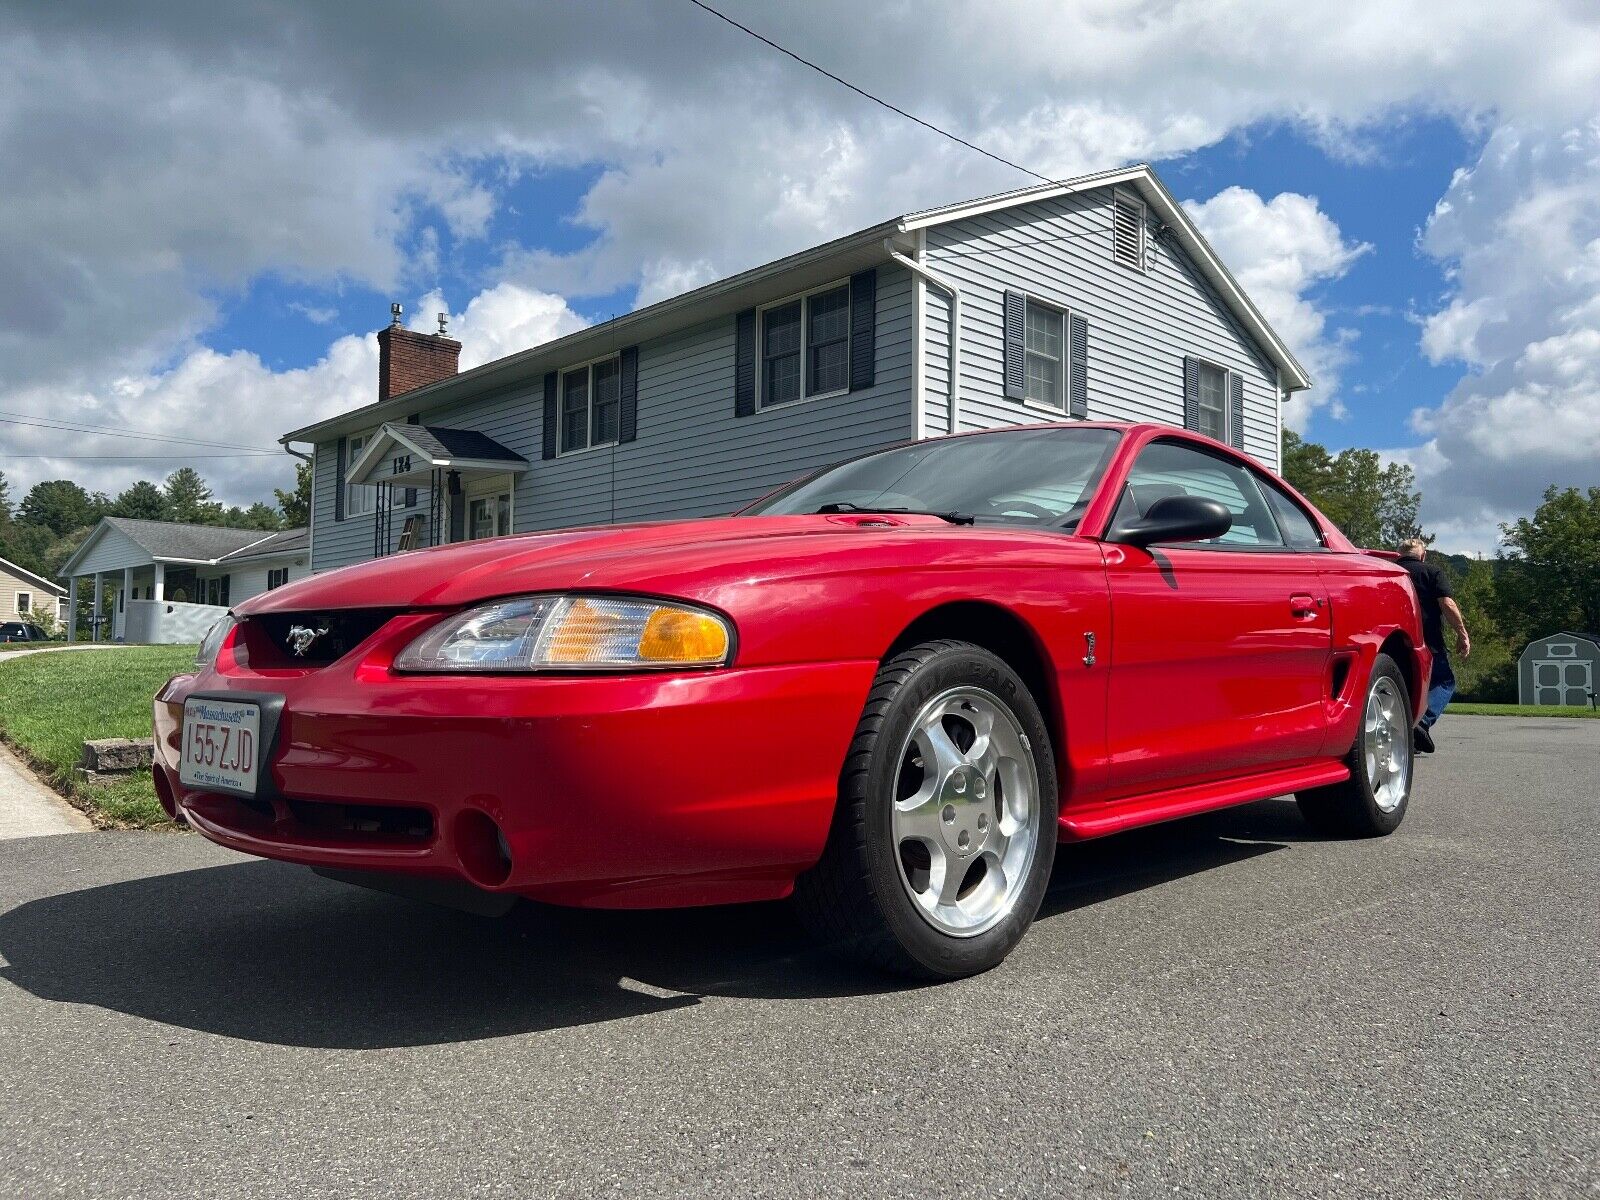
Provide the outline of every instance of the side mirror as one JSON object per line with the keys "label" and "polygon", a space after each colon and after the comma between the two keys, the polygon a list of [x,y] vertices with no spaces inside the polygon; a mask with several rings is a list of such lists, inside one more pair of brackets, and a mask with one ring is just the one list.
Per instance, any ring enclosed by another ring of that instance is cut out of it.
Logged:
{"label": "side mirror", "polygon": [[1207,540],[1224,535],[1231,528],[1232,516],[1227,507],[1218,501],[1191,495],[1163,497],[1155,503],[1144,517],[1113,526],[1105,536],[1108,541],[1144,547],[1159,543],[1176,543]]}

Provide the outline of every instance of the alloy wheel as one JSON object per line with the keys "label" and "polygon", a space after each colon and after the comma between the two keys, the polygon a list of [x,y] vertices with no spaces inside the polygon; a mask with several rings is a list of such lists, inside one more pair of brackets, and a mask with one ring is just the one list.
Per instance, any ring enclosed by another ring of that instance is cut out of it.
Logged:
{"label": "alloy wheel", "polygon": [[1039,839],[1039,781],[1031,746],[1015,715],[998,697],[978,687],[957,687],[935,696],[918,712],[899,755],[891,827],[902,882],[921,916],[940,933],[969,938],[993,927],[1012,911],[1027,879]]}
{"label": "alloy wheel", "polygon": [[1393,680],[1379,675],[1369,691],[1364,720],[1364,752],[1367,781],[1379,810],[1388,813],[1395,812],[1408,792],[1412,758],[1410,724],[1404,703]]}

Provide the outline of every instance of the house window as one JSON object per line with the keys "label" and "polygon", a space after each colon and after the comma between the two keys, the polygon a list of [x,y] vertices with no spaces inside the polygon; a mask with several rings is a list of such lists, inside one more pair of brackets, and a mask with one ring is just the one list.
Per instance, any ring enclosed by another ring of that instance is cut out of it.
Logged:
{"label": "house window", "polygon": [[1066,411],[1065,390],[1066,371],[1064,327],[1066,314],[1030,299],[1026,303],[1025,337],[1026,399],[1061,411]]}
{"label": "house window", "polygon": [[1145,206],[1142,200],[1126,192],[1116,191],[1113,198],[1112,224],[1114,261],[1141,270],[1145,269]]}
{"label": "house window", "polygon": [[267,590],[273,590],[284,585],[288,582],[289,571],[288,567],[269,569],[267,575]]}
{"label": "house window", "polygon": [[761,358],[759,407],[764,408],[787,404],[805,397],[817,397],[849,390],[850,287],[848,283],[828,287],[798,299],[783,302],[762,311],[760,341]]}
{"label": "house window", "polygon": [[32,604],[31,592],[22,591],[18,591],[15,595],[16,610],[19,615],[27,615],[31,612]]}
{"label": "house window", "polygon": [[505,535],[511,533],[511,495],[508,491],[470,498],[468,512],[468,538],[474,540]]}
{"label": "house window", "polygon": [[1199,363],[1198,409],[1199,413],[1198,431],[1219,441],[1227,442],[1227,371],[1207,363]]}
{"label": "house window", "polygon": [[620,418],[620,357],[612,357],[565,372],[562,376],[559,443],[561,454],[617,444]]}
{"label": "house window", "polygon": [[[375,508],[375,489],[370,486],[345,483],[346,493],[345,513],[346,517],[363,515],[373,512]],[[373,435],[371,432],[358,435],[352,435],[347,438],[346,459],[346,469],[351,468],[360,457]]]}

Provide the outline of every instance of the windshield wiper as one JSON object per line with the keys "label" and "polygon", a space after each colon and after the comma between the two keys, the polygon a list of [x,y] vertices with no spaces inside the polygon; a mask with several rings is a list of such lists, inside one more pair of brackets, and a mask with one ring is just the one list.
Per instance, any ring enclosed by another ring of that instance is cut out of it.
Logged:
{"label": "windshield wiper", "polygon": [[955,511],[942,511],[915,509],[906,507],[892,507],[861,505],[852,502],[842,501],[825,503],[813,511],[818,514],[858,513],[873,514],[925,515],[941,518],[950,523],[960,525],[974,525],[976,519],[974,515]]}

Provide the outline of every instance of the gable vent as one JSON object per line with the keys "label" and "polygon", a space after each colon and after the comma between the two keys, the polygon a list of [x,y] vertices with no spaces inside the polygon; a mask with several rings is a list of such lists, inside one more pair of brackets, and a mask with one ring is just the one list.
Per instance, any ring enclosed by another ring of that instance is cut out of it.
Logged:
{"label": "gable vent", "polygon": [[1113,254],[1115,261],[1140,270],[1144,269],[1145,205],[1138,197],[1117,190],[1114,194],[1112,221],[1113,243]]}

